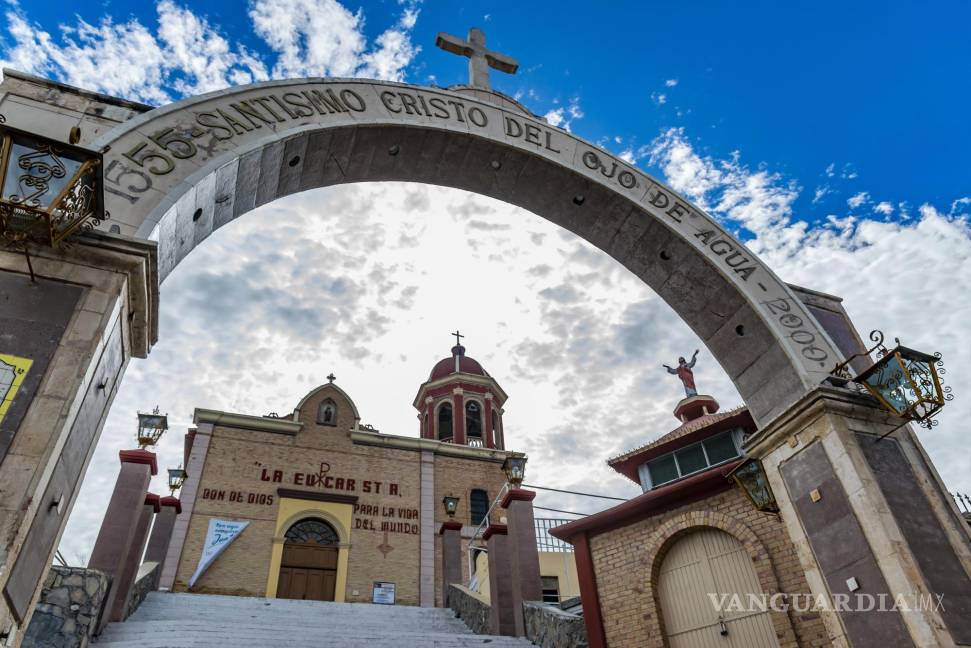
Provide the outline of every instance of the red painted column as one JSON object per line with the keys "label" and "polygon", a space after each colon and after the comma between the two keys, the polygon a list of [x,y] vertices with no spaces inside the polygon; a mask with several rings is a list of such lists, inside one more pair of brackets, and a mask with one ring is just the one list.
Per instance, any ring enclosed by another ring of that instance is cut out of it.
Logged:
{"label": "red painted column", "polygon": [[451,584],[459,584],[463,583],[462,570],[461,531],[463,524],[455,519],[450,519],[442,523],[439,533],[442,537],[442,607],[449,607],[448,598]]}
{"label": "red painted column", "polygon": [[[135,548],[136,530],[145,505],[146,491],[151,477],[157,473],[156,455],[146,450],[124,450],[119,453],[121,469],[88,564],[89,568],[101,570],[112,578],[112,584],[105,602],[105,609],[114,611],[116,599],[127,597],[128,588],[121,587],[121,574],[133,551],[140,559],[141,540]],[[102,627],[109,620],[110,614],[102,616]]]}
{"label": "red painted column", "polygon": [[460,393],[456,394],[453,393],[453,443],[461,445],[466,445],[465,414],[464,395]]}
{"label": "red painted column", "polygon": [[[509,490],[500,504],[506,510],[509,544],[512,561],[512,573],[514,604],[517,610],[522,610],[523,601],[542,601],[542,591],[539,560],[532,501],[537,496],[535,492],[519,488]],[[525,634],[524,628],[521,612],[517,617],[517,630]]]}
{"label": "red painted column", "polygon": [[487,543],[490,589],[490,616],[491,632],[496,635],[517,636],[517,617],[522,620],[522,609],[520,604],[518,614],[515,600],[512,567],[512,558],[506,524],[490,524],[484,533],[483,538]]}
{"label": "red painted column", "polygon": [[170,496],[160,498],[160,510],[157,514],[151,532],[144,558],[144,562],[158,562],[158,574],[160,575],[164,564],[176,518],[181,512],[181,504],[180,499]]}
{"label": "red painted column", "polygon": [[492,424],[493,399],[487,394],[484,398],[485,405],[482,414],[482,430],[486,448],[496,448],[496,442],[493,437]]}
{"label": "red painted column", "polygon": [[570,543],[574,545],[574,555],[576,563],[583,614],[589,648],[606,648],[607,644],[605,635],[597,585],[587,534],[583,532],[569,539]]}
{"label": "red painted column", "polygon": [[153,519],[160,509],[159,496],[152,493],[147,493],[144,498],[144,502],[135,527],[132,540],[132,548],[127,557],[119,576],[118,592],[111,610],[111,621],[123,621],[126,617],[126,612],[131,598],[131,594],[142,560],[148,538],[149,530],[152,525]]}

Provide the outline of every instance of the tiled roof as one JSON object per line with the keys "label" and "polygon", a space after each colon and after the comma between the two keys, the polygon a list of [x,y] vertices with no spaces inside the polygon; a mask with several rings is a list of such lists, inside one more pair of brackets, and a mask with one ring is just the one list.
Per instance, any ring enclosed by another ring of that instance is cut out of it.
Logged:
{"label": "tiled roof", "polygon": [[608,465],[613,465],[628,459],[647,450],[663,445],[715,423],[738,415],[746,411],[745,405],[734,409],[713,414],[704,415],[696,419],[687,422],[647,444],[630,450],[607,461]]}

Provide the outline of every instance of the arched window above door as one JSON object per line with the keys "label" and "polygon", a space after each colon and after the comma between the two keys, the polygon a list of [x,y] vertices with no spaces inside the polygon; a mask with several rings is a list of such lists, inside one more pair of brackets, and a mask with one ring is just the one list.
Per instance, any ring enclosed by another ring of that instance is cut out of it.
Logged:
{"label": "arched window above door", "polygon": [[285,534],[285,543],[304,544],[333,545],[339,544],[340,540],[338,534],[332,526],[323,520],[310,518],[299,521],[290,527]]}
{"label": "arched window above door", "polygon": [[337,426],[337,407],[335,402],[332,399],[328,398],[321,402],[318,408],[317,419],[317,423],[322,425],[333,426]]}
{"label": "arched window above door", "polygon": [[489,506],[489,501],[487,491],[480,489],[472,489],[470,493],[469,504],[470,502],[470,521],[472,525],[479,525],[485,518],[488,512]]}

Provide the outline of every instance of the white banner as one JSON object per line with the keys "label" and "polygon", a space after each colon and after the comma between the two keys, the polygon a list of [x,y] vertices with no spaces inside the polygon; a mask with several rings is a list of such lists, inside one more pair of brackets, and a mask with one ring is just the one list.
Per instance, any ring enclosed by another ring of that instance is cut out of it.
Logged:
{"label": "white banner", "polygon": [[216,559],[248,525],[249,521],[234,521],[210,519],[202,553],[197,568],[191,578],[188,585],[190,589]]}

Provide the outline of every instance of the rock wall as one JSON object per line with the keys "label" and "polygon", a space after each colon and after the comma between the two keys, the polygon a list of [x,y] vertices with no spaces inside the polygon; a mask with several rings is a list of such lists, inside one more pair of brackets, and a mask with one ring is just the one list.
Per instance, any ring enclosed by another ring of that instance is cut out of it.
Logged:
{"label": "rock wall", "polygon": [[583,617],[566,612],[554,606],[547,605],[537,602],[525,602],[523,607],[527,638],[541,648],[587,648],[588,644]]}
{"label": "rock wall", "polygon": [[52,566],[44,582],[41,595],[23,639],[22,648],[86,648],[102,612],[110,582],[108,577],[100,571],[77,567]]}
{"label": "rock wall", "polygon": [[450,586],[447,598],[447,604],[455,613],[458,618],[462,619],[473,632],[480,634],[492,634],[490,623],[490,605],[463,586],[454,584]]}
{"label": "rock wall", "polygon": [[148,562],[141,565],[137,574],[135,582],[132,587],[131,594],[128,604],[125,611],[125,620],[134,612],[144,600],[148,593],[155,589],[159,573],[159,563],[155,562]]}

